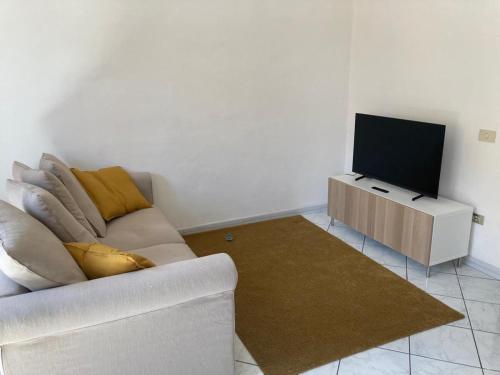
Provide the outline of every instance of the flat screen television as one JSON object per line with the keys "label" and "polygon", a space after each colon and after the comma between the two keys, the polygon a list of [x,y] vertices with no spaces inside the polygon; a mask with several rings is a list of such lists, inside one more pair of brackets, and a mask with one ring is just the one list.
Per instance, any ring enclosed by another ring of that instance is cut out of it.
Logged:
{"label": "flat screen television", "polygon": [[393,184],[432,198],[437,198],[438,194],[445,132],[445,126],[441,125],[372,115],[357,113],[355,123],[354,149],[353,160],[353,172]]}

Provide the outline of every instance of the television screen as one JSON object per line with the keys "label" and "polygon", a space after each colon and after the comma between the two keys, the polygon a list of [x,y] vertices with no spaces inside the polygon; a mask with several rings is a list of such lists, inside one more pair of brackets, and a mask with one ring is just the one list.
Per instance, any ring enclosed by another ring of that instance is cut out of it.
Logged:
{"label": "television screen", "polygon": [[445,133],[445,126],[441,125],[356,113],[355,128],[353,163],[353,172],[390,183],[430,197],[437,198],[438,193]]}

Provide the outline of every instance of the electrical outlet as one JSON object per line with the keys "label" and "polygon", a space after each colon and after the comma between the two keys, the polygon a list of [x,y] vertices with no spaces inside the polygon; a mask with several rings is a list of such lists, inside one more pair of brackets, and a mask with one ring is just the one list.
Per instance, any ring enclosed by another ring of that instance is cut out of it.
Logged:
{"label": "electrical outlet", "polygon": [[479,141],[493,143],[495,143],[496,139],[496,131],[494,130],[480,129],[479,134]]}
{"label": "electrical outlet", "polygon": [[482,225],[484,225],[484,221],[485,217],[482,215],[475,213],[473,213],[473,216],[472,221],[477,224]]}

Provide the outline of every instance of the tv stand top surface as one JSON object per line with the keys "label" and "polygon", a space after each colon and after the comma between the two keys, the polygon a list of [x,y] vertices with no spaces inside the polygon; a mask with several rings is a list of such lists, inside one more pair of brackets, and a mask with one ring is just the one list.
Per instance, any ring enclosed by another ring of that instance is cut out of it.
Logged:
{"label": "tv stand top surface", "polygon": [[[331,178],[352,186],[362,189],[376,195],[393,201],[403,205],[426,213],[433,216],[454,213],[452,212],[470,211],[472,216],[473,207],[462,203],[439,196],[437,200],[426,196],[415,201],[411,200],[418,194],[412,191],[404,189],[388,183],[366,177],[357,181],[356,176],[343,174]],[[389,193],[380,192],[373,189],[373,186],[389,191]]]}

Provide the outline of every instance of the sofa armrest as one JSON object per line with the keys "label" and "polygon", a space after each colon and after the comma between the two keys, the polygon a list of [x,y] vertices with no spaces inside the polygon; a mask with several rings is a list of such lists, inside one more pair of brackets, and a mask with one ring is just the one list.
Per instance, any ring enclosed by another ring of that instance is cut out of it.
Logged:
{"label": "sofa armrest", "polygon": [[154,204],[153,188],[152,183],[152,177],[150,173],[146,172],[135,172],[127,171],[140,191],[148,201],[149,203]]}
{"label": "sofa armrest", "polygon": [[217,254],[211,256],[173,263],[136,272],[113,276],[6,298],[0,299],[0,346],[93,326],[163,309],[188,302],[200,298],[229,292],[233,294],[237,280],[237,273],[232,259],[226,254]]}

